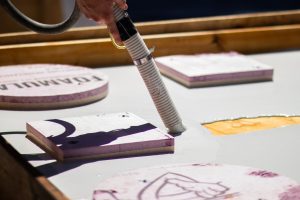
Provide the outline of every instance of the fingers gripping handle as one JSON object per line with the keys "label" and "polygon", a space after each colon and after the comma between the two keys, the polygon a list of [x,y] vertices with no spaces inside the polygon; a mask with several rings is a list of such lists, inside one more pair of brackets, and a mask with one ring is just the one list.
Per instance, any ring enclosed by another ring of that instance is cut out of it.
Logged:
{"label": "fingers gripping handle", "polygon": [[125,46],[138,69],[142,77],[151,96],[163,122],[168,129],[170,133],[175,134],[182,133],[185,129],[179,116],[163,82],[160,75],[155,62],[151,55],[151,53],[145,44],[143,40],[131,21],[127,13],[122,10],[116,6],[114,6],[114,14],[117,26],[119,30],[121,38]]}

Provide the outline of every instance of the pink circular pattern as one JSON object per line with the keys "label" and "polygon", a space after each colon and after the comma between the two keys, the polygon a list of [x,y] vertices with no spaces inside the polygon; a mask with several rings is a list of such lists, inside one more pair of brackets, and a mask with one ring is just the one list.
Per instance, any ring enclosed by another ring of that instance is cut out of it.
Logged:
{"label": "pink circular pattern", "polygon": [[67,65],[49,64],[34,64],[30,65],[19,65],[0,67],[0,108],[9,109],[47,109],[71,107],[90,103],[102,99],[107,95],[108,89],[108,77],[99,71],[87,68]]}
{"label": "pink circular pattern", "polygon": [[229,199],[233,200],[248,199],[259,199],[263,200],[267,199],[278,200],[296,200],[300,199],[300,185],[295,181],[288,178],[269,171],[248,167],[218,164],[195,164],[170,165],[136,170],[121,174],[102,181],[93,193],[93,199],[96,200],[104,199],[108,200],[131,199],[146,200],[150,199],[157,200],[184,200],[188,199],[207,200],[216,199],[214,200]]}

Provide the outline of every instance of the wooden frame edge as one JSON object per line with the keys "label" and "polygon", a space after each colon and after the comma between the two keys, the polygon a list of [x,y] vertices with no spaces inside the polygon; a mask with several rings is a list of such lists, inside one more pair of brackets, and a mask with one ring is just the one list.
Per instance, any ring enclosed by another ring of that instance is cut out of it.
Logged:
{"label": "wooden frame edge", "polygon": [[[153,56],[160,56],[176,54],[189,54],[215,52],[234,51],[247,54],[254,53],[277,51],[300,48],[300,25],[289,25],[265,27],[233,29],[225,30],[178,33],[151,35],[147,35],[143,37],[148,47],[157,47]],[[53,42],[15,45],[8,45],[0,46],[0,65],[26,64],[37,63],[55,63],[76,65],[94,67],[118,65],[124,65],[133,64],[126,50],[119,50],[114,47],[109,38],[103,38],[101,39],[78,40],[70,41]]]}
{"label": "wooden frame edge", "polygon": [[[224,16],[204,17],[184,19],[168,20],[135,23],[135,24],[141,35],[158,34],[180,32],[187,32],[198,31],[215,30],[239,28],[285,25],[300,24],[300,10],[291,10],[289,11],[265,12],[258,13],[244,14],[228,15]],[[108,32],[105,26],[90,26],[92,27],[73,28],[68,31],[61,34],[53,35],[43,35],[30,32],[24,32],[0,34],[0,45],[31,43],[41,42],[62,41],[72,40],[93,39],[109,37]]]}
{"label": "wooden frame edge", "polygon": [[26,200],[32,199],[55,200],[68,200],[68,198],[51,183],[50,183],[46,177],[45,177],[26,161],[6,140],[0,135],[0,151],[1,155],[0,162],[0,179],[2,180],[0,186],[0,199],[22,199]]}

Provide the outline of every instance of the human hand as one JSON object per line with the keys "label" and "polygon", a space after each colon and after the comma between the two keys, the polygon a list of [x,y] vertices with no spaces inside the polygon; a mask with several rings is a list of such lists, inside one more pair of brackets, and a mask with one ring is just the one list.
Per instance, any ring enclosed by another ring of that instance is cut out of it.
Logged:
{"label": "human hand", "polygon": [[122,43],[116,24],[114,20],[113,11],[113,5],[115,2],[117,6],[124,10],[126,10],[128,7],[125,0],[76,0],[76,2],[80,9],[84,14],[86,17],[95,21],[100,24],[102,23],[106,24],[109,31],[112,35],[117,43],[120,44]]}

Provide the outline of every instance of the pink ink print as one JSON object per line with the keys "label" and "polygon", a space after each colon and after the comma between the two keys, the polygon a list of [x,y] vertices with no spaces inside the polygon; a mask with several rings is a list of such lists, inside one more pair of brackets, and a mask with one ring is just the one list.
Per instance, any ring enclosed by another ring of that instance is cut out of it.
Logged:
{"label": "pink ink print", "polygon": [[68,65],[54,64],[27,64],[23,65],[2,66],[0,70],[0,92],[1,90],[0,103],[1,107],[10,109],[14,107],[18,109],[20,108],[28,110],[33,109],[47,109],[72,107],[94,102],[105,98],[108,92],[109,79],[105,74],[88,68]]}
{"label": "pink ink print", "polygon": [[279,197],[280,200],[300,200],[300,185],[296,185],[298,186],[295,186],[289,189],[285,192],[280,194]]}
{"label": "pink ink print", "polygon": [[201,164],[195,163],[197,164],[192,164],[192,166],[206,167],[209,166],[222,166],[220,164],[210,163],[205,163]]}
{"label": "pink ink print", "polygon": [[96,190],[95,192],[94,190],[93,196],[93,200],[119,200],[116,196],[115,193],[118,193],[114,190]]}
{"label": "pink ink print", "polygon": [[257,171],[253,171],[248,174],[251,176],[259,176],[265,178],[270,178],[278,176],[278,174],[272,172],[261,170]]}
{"label": "pink ink print", "polygon": [[186,176],[180,174],[174,173],[167,173],[160,176],[150,183],[139,192],[138,196],[138,200],[154,199],[159,200],[175,200],[196,199],[200,200],[217,199],[224,199],[229,198],[233,196],[233,194],[226,194],[229,190],[229,188],[223,185],[219,182],[215,183],[201,182]]}
{"label": "pink ink print", "polygon": [[[223,164],[218,165],[206,163],[201,164],[193,163],[188,164],[170,165],[138,170],[113,177],[101,183],[97,188],[109,191],[113,189],[118,192],[111,194],[119,199],[126,200],[238,200],[242,199],[257,200],[300,200],[300,185],[295,181],[283,176],[261,169],[255,169],[251,167],[234,166]],[[108,198],[108,200],[117,200],[112,198]]]}

